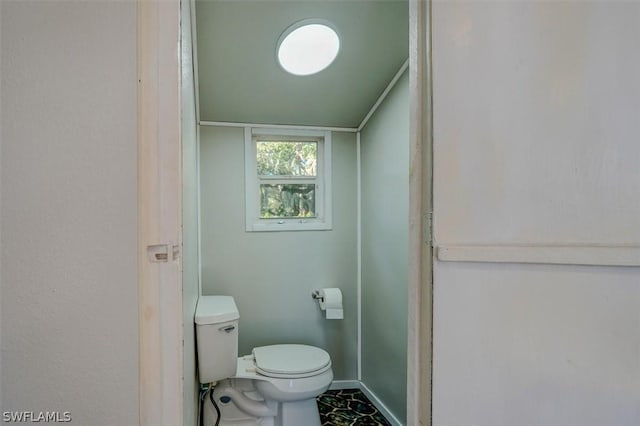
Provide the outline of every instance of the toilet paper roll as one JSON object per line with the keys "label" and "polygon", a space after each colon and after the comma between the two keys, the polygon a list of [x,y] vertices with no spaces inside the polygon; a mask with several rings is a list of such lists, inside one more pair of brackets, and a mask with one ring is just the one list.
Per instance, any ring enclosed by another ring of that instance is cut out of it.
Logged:
{"label": "toilet paper roll", "polygon": [[343,310],[342,299],[342,294],[340,288],[324,288],[319,290],[320,302],[320,306],[321,310],[332,309],[336,309]]}
{"label": "toilet paper roll", "polygon": [[343,319],[343,309],[342,309],[329,308],[325,310],[326,314],[325,318],[328,319]]}

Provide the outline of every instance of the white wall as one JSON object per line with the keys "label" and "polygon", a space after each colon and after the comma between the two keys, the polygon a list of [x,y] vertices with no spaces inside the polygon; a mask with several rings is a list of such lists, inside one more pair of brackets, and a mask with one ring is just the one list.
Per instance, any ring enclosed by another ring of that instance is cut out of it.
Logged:
{"label": "white wall", "polygon": [[544,243],[560,242],[616,244],[640,242],[640,227],[636,227],[640,210],[637,136],[640,132],[640,61],[635,53],[640,36],[637,24],[640,13],[640,5],[634,2],[573,2],[465,3],[447,4],[438,1],[434,5],[434,54],[436,157],[435,172],[440,184],[435,190],[438,212],[437,223],[440,243]]}
{"label": "white wall", "polygon": [[136,425],[138,421],[138,366],[136,136],[136,6],[134,2],[1,2],[2,157],[1,172],[2,298],[2,410],[49,410],[70,411],[75,425]]}
{"label": "white wall", "polygon": [[[333,229],[329,231],[245,232],[244,157],[244,129],[230,128],[203,126],[200,130],[201,218],[202,228],[202,294],[233,295],[240,311],[239,334],[239,352],[246,355],[255,346],[284,343],[303,343],[325,348],[331,355],[335,379],[356,379],[357,352],[356,247],[356,149],[354,133],[332,132],[332,177]],[[325,320],[316,301],[311,297],[312,291],[323,287],[340,287],[343,294],[344,320]]]}
{"label": "white wall", "polygon": [[183,398],[183,426],[196,426],[198,405],[198,381],[196,375],[196,369],[194,315],[199,292],[199,274],[198,243],[199,239],[198,216],[198,172],[196,106],[191,31],[191,0],[181,1],[181,30],[182,40],[181,51],[182,117],[181,137],[182,141],[182,170],[183,188],[182,192],[183,246],[182,250],[183,268],[183,314],[184,328],[183,343],[184,347],[183,370],[184,377]]}
{"label": "white wall", "polygon": [[[640,4],[633,2],[457,2],[433,4],[435,231],[436,245],[467,244],[489,245],[556,244],[640,244],[640,145],[637,138],[640,133],[640,57],[636,54],[640,36]],[[635,425],[640,423],[640,268],[436,262],[435,267],[433,425]]]}
{"label": "white wall", "polygon": [[409,197],[409,72],[405,72],[361,132],[362,244],[362,381],[387,407],[402,423],[406,421],[407,356],[407,320]]}

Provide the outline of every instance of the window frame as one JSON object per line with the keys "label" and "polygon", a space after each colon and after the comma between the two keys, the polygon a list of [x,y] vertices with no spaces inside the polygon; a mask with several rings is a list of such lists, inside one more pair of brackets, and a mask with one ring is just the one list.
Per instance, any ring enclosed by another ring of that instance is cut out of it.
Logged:
{"label": "window frame", "polygon": [[[331,177],[331,131],[298,129],[276,128],[244,127],[245,145],[245,223],[247,232],[299,231],[332,230]],[[279,178],[260,178],[257,171],[257,143],[260,136],[271,140],[296,141],[302,137],[301,141],[317,141],[317,165],[315,178],[306,176]],[[260,218],[260,183],[294,183],[307,184],[311,182],[316,182],[315,205],[316,216],[307,218]]]}

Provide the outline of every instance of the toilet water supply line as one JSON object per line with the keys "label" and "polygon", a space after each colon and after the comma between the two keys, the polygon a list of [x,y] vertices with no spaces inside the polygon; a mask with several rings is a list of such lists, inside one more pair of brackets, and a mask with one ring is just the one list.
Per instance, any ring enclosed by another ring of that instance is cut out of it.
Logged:
{"label": "toilet water supply line", "polygon": [[213,395],[216,383],[217,382],[206,384],[201,384],[200,389],[200,402],[199,425],[204,426],[204,404],[206,397],[207,393],[209,393],[209,397],[212,404],[216,411],[217,415],[215,426],[219,426],[220,419],[221,415],[219,408],[214,399]]}

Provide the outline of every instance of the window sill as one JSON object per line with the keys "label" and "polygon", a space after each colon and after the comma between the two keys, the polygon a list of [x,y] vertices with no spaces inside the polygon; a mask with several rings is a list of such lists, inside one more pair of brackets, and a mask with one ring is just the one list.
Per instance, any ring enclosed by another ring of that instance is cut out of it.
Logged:
{"label": "window sill", "polygon": [[313,231],[332,230],[332,224],[327,222],[315,220],[301,223],[298,221],[291,221],[283,223],[276,223],[278,222],[268,223],[260,222],[247,224],[246,231],[249,232],[269,232],[292,231]]}

